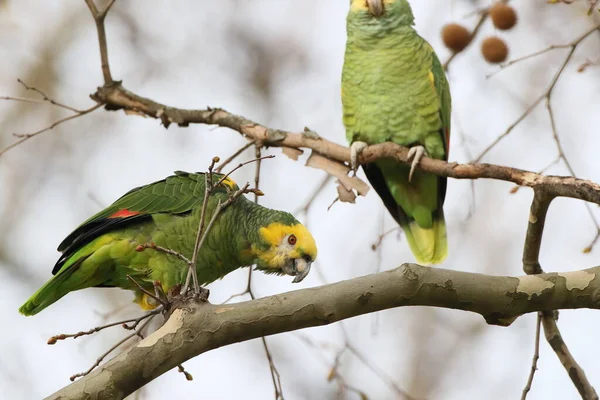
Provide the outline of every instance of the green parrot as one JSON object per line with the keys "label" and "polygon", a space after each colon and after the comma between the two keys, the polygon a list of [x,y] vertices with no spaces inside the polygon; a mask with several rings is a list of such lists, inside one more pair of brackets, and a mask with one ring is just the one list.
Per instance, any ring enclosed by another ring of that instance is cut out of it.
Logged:
{"label": "green parrot", "polygon": [[347,21],[347,41],[342,78],[343,121],[346,128],[346,136],[351,145],[351,163],[354,171],[357,167],[357,157],[366,146],[389,141],[411,148],[408,157],[414,161],[410,167],[392,159],[383,159],[362,166],[368,179],[393,217],[402,228],[417,262],[425,264],[439,264],[447,257],[447,240],[443,209],[446,190],[446,179],[414,169],[424,154],[433,158],[447,160],[449,148],[451,101],[449,86],[442,66],[431,45],[415,31],[412,10],[407,0],[351,0]]}
{"label": "green parrot", "polygon": [[[160,181],[131,190],[107,208],[88,219],[70,234],[57,248],[63,253],[51,272],[55,275],[24,303],[18,311],[27,316],[38,313],[70,292],[90,287],[118,287],[135,291],[135,301],[144,309],[156,308],[157,304],[133,284],[126,276],[129,275],[144,288],[153,292],[153,281],[159,281],[165,293],[176,284],[184,283],[189,268],[187,264],[176,256],[150,248],[140,251],[139,245],[150,243],[176,251],[191,260],[196,239],[205,192],[205,174],[176,171],[174,175]],[[199,285],[208,284],[241,267],[256,264],[257,269],[270,274],[285,274],[295,276],[293,282],[300,282],[306,277],[317,254],[317,248],[311,233],[289,213],[265,208],[241,195],[220,212],[198,253],[196,268]],[[239,188],[228,176],[219,183],[223,175],[214,173],[211,178],[214,185],[218,184],[209,197],[205,213],[206,227],[219,201],[224,202]]]}

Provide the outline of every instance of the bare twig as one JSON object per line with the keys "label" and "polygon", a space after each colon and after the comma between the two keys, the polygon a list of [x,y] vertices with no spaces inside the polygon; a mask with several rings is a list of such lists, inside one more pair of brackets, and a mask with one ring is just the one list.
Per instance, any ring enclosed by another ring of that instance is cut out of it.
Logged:
{"label": "bare twig", "polygon": [[[261,145],[257,143],[255,147],[255,159],[257,160],[255,166],[255,186],[254,184],[255,189],[259,189],[260,181],[261,166],[262,162]],[[254,197],[254,201],[257,205],[258,204],[259,194],[255,192]]]}
{"label": "bare twig", "polygon": [[238,197],[245,193],[254,193],[255,196],[261,196],[262,192],[255,188],[250,190],[248,183],[241,189],[230,195],[228,199],[223,202],[219,201],[213,213],[211,220],[204,230],[205,216],[207,210],[208,200],[214,189],[223,183],[229,176],[232,173],[238,169],[253,162],[259,162],[263,159],[272,158],[275,156],[266,156],[241,163],[226,174],[215,183],[212,182],[212,174],[216,164],[220,161],[219,157],[214,157],[208,169],[208,173],[205,176],[205,190],[204,197],[200,213],[199,225],[196,237],[192,258],[188,264],[188,273],[182,291],[185,294],[189,288],[190,280],[193,280],[194,289],[197,296],[200,291],[200,287],[195,269],[198,253],[219,213],[230,204]]}
{"label": "bare twig", "polygon": [[274,158],[276,157],[273,155],[267,155],[269,156],[259,157],[239,164],[226,174],[224,174],[222,178],[214,185],[217,186],[219,185],[228,178],[232,173],[241,168],[251,163],[257,162],[258,163],[262,161],[262,160]]}
{"label": "bare twig", "polygon": [[204,232],[204,226],[208,201],[213,189],[212,172],[216,163],[220,161],[219,157],[213,157],[207,171],[209,172],[204,175],[205,179],[205,190],[200,215],[199,223],[192,255],[192,259],[188,263],[188,273],[182,290],[182,294],[186,294],[189,287],[190,279],[193,279],[195,293],[199,294],[199,285],[197,275],[195,270],[199,250],[203,235],[203,233],[205,237],[208,231]]}
{"label": "bare twig", "polygon": [[[390,234],[396,232],[400,232],[400,227],[396,226],[386,231],[379,234],[375,242],[371,245],[371,249],[374,251],[378,250],[382,244],[383,240]],[[381,223],[381,228],[383,228],[383,223]]]}
{"label": "bare twig", "polygon": [[[156,309],[147,313],[140,317],[123,320],[107,324],[93,328],[87,331],[81,331],[74,334],[61,334],[50,337],[47,343],[50,345],[55,345],[58,341],[68,339],[66,338],[71,338],[75,339],[81,336],[90,335],[108,328],[120,325],[126,329],[135,329],[140,322],[147,318],[157,314],[161,312],[161,309]],[[133,322],[133,325],[128,325],[126,324]]]}
{"label": "bare twig", "polygon": [[268,345],[264,336],[260,338],[261,340],[269,366],[275,393],[275,400],[284,400],[284,398],[280,375],[274,363],[273,358],[269,349]]}
{"label": "bare twig", "polygon": [[545,99],[548,105],[551,101],[552,93],[566,66],[569,62],[578,46],[588,37],[593,33],[600,29],[600,26],[596,26],[583,34],[569,44],[563,45],[555,45],[524,57],[511,61],[504,65],[501,70],[516,63],[539,55],[555,49],[568,48],[570,49],[547,88],[508,128],[489,145],[472,161],[477,163],[503,139],[507,136]]}
{"label": "bare twig", "polygon": [[[33,91],[39,94],[43,100],[39,102],[48,103],[56,106],[73,112],[74,113],[82,113],[83,111],[64,104],[60,103],[55,100],[51,98],[44,92],[38,88],[28,85],[23,81],[21,79],[17,79],[18,83],[20,83],[25,89],[29,91]],[[20,101],[25,101],[36,102],[31,100],[25,99],[17,99]]]}
{"label": "bare twig", "polygon": [[58,120],[54,122],[50,125],[44,128],[37,131],[31,133],[21,134],[12,134],[20,139],[14,142],[2,149],[0,149],[0,156],[1,156],[8,151],[33,137],[52,129],[61,124],[68,121],[78,118],[82,116],[91,113],[99,108],[104,104],[97,104],[89,108],[78,112],[72,115]]}
{"label": "bare twig", "polygon": [[522,393],[521,400],[525,400],[531,388],[533,381],[535,373],[537,370],[537,363],[539,359],[540,330],[542,317],[541,313],[538,313],[535,333],[534,350],[531,367],[530,373],[525,387]]}
{"label": "bare twig", "polygon": [[[275,364],[267,342],[265,337],[263,336],[261,340],[269,366],[274,390],[275,400],[283,400],[284,398],[280,374]],[[255,174],[255,189],[259,190],[262,157],[261,150],[261,144],[256,141],[255,152],[256,165]],[[249,268],[247,291],[253,300],[255,297],[251,285],[253,268]],[[255,192],[254,201],[258,205],[259,198],[259,194]]]}
{"label": "bare twig", "polygon": [[178,372],[183,373],[186,379],[186,380],[191,381],[193,380],[193,376],[188,372],[185,370],[182,364],[178,365]]}
{"label": "bare twig", "polygon": [[123,344],[128,341],[132,338],[137,336],[143,339],[142,331],[152,320],[154,316],[153,314],[140,328],[131,334],[127,336],[107,350],[107,351],[97,358],[96,362],[87,370],[83,372],[72,375],[69,379],[73,382],[76,378],[85,376],[89,374],[111,353]]}
{"label": "bare twig", "polygon": [[108,57],[108,51],[105,27],[104,21],[108,12],[116,0],[111,0],[102,11],[99,11],[94,2],[94,0],[85,0],[94,19],[97,30],[101,61],[101,65],[104,81],[106,85],[113,83],[113,79],[111,74]]}
{"label": "bare twig", "polygon": [[297,215],[301,213],[308,214],[308,212],[313,203],[316,198],[322,191],[330,181],[332,177],[327,174],[323,178],[318,185],[316,185],[314,190],[302,206],[295,210],[293,214]]}
{"label": "bare twig", "polygon": [[139,290],[148,296],[156,301],[164,307],[167,305],[165,300],[157,296],[153,293],[152,293],[147,290],[133,278],[129,275],[127,275],[127,279],[131,281],[137,288]]}
{"label": "bare twig", "polygon": [[[369,398],[364,391],[361,390],[352,385],[348,384],[347,379],[345,378],[340,370],[341,361],[342,357],[348,349],[345,345],[341,348],[336,350],[333,363],[329,370],[327,377],[328,382],[335,380],[338,385],[338,391],[341,396],[345,395],[345,391],[353,392],[359,395],[361,399],[367,399]],[[309,346],[314,349],[326,365],[330,365],[329,360],[322,354],[322,350],[327,348],[334,349],[336,346],[330,343],[320,342],[317,344],[312,339],[305,335],[298,334],[297,337]]]}
{"label": "bare twig", "polygon": [[[284,400],[280,375],[276,367],[266,339],[262,336],[261,341],[269,366],[270,371],[275,393],[275,399]],[[272,158],[273,156],[262,157],[261,152],[261,146],[256,143],[255,152],[255,159],[245,163],[239,164],[236,169],[241,167],[246,164],[256,161],[255,177],[254,181],[255,183],[254,202],[257,203],[259,198],[262,193],[259,188],[261,168],[261,161],[266,158]],[[252,276],[253,272],[252,267],[249,267],[246,288],[241,292],[232,295],[221,304],[227,303],[233,299],[248,294],[252,300],[256,298],[252,290]],[[249,147],[248,145],[238,151],[233,156],[228,158],[227,160],[232,160],[239,153]],[[239,191],[248,191],[248,183],[244,188]],[[235,169],[221,179],[226,179],[226,178]],[[252,140],[249,144],[254,144],[257,142]]]}
{"label": "bare twig", "polygon": [[236,158],[247,149],[256,143],[256,140],[252,140],[248,142],[229,157],[222,162],[215,168],[215,172],[220,173],[223,169],[226,166]]}
{"label": "bare twig", "polygon": [[361,363],[374,373],[383,381],[398,395],[408,400],[415,400],[415,398],[398,386],[390,376],[384,371],[373,364],[360,352],[350,343],[345,343],[350,352],[353,353],[356,358],[361,361]]}
{"label": "bare twig", "polygon": [[146,249],[151,249],[171,255],[176,257],[188,264],[193,263],[186,256],[174,250],[159,246],[154,243],[146,243],[138,245],[135,249],[135,251],[140,252]]}
{"label": "bare twig", "polygon": [[147,318],[152,317],[161,313],[165,310],[163,306],[160,306],[152,310],[141,316],[129,322],[134,322],[131,324],[125,323],[121,326],[127,330],[133,330],[137,329],[137,328],[141,322]]}

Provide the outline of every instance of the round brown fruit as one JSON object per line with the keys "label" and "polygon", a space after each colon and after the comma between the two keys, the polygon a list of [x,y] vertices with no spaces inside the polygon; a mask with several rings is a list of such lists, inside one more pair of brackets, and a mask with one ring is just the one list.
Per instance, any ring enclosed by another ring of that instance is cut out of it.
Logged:
{"label": "round brown fruit", "polygon": [[505,42],[500,38],[495,36],[491,36],[486,38],[482,43],[481,50],[484,57],[488,62],[493,63],[500,63],[506,60],[508,53],[508,48]]}
{"label": "round brown fruit", "polygon": [[470,43],[471,39],[471,34],[468,29],[461,25],[456,23],[450,23],[445,25],[442,29],[441,33],[442,39],[444,43],[448,48],[454,52],[460,52]]}
{"label": "round brown fruit", "polygon": [[517,20],[517,16],[516,12],[514,8],[501,2],[498,2],[491,6],[489,10],[489,14],[495,27],[501,30],[507,30],[512,28],[516,24]]}

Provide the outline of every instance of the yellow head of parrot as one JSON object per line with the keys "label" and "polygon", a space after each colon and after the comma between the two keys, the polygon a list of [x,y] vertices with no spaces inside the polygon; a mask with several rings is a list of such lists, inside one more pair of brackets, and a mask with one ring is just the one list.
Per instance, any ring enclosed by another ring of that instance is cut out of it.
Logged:
{"label": "yellow head of parrot", "polygon": [[351,0],[351,11],[355,12],[365,10],[363,11],[367,11],[377,18],[383,15],[385,11],[386,5],[392,4],[396,0]]}
{"label": "yellow head of parrot", "polygon": [[293,283],[301,282],[308,274],[312,263],[317,258],[317,248],[314,238],[304,225],[299,223],[289,224],[278,222],[274,222],[264,227],[260,228],[260,234],[263,240],[267,245],[266,249],[261,249],[255,248],[255,252],[257,259],[257,268],[267,273],[286,274],[294,277]]}

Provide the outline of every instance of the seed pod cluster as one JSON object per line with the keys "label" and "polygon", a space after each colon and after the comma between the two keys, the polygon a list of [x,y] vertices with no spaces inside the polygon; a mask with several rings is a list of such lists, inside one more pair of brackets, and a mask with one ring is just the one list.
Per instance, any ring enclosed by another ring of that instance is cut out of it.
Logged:
{"label": "seed pod cluster", "polygon": [[[445,46],[455,53],[463,51],[469,44],[473,37],[471,32],[465,26],[455,23],[449,23],[442,28],[441,35]],[[517,22],[517,14],[514,8],[502,1],[498,1],[491,6],[487,11],[492,22],[496,29],[504,31],[513,28]],[[485,60],[491,63],[500,63],[506,60],[508,56],[509,50],[508,46],[503,39],[497,36],[489,36],[484,39],[481,44],[481,52]]]}

